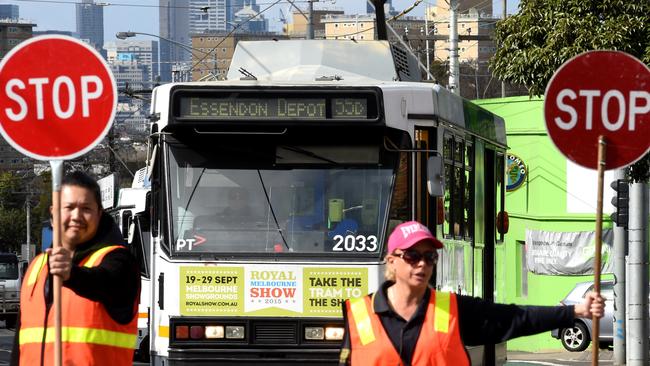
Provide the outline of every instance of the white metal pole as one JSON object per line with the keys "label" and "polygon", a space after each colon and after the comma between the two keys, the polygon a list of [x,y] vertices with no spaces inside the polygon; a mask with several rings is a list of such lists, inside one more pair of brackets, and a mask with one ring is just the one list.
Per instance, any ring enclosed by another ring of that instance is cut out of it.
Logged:
{"label": "white metal pole", "polygon": [[629,193],[629,224],[628,228],[629,236],[629,270],[628,277],[629,283],[628,312],[629,316],[628,323],[628,334],[627,343],[629,347],[627,366],[646,366],[650,364],[649,360],[648,321],[649,317],[648,310],[648,233],[647,229],[649,208],[649,192],[647,183],[631,183]]}
{"label": "white metal pole", "polygon": [[450,8],[450,31],[449,40],[450,64],[449,85],[449,89],[454,93],[460,95],[460,89],[458,81],[459,72],[458,47],[457,16],[458,1],[456,0],[449,0]]}

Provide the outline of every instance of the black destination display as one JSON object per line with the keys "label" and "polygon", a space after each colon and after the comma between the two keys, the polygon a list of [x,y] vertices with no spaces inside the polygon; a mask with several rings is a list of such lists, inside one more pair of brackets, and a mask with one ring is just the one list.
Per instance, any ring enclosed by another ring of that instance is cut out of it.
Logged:
{"label": "black destination display", "polygon": [[306,93],[195,93],[178,95],[175,115],[178,120],[276,120],[280,119],[299,120],[325,120],[329,119],[342,120],[377,120],[376,95],[367,93],[354,93],[348,96],[331,93],[326,94]]}

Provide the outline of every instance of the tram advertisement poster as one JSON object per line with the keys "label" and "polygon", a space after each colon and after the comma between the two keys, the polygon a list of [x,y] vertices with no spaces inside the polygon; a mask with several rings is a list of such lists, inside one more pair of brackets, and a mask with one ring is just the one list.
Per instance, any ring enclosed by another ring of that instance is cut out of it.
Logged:
{"label": "tram advertisement poster", "polygon": [[185,315],[208,315],[213,316],[226,315],[283,316],[341,316],[342,301],[348,298],[362,296],[368,293],[368,268],[286,266],[275,268],[266,266],[228,267],[215,266],[209,267],[184,266],[180,268],[180,314]]}

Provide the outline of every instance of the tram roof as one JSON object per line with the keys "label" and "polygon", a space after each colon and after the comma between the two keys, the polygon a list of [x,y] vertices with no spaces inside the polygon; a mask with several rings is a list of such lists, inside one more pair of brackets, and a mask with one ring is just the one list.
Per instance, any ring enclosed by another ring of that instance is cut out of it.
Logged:
{"label": "tram roof", "polygon": [[370,79],[386,81],[398,80],[389,43],[385,41],[320,40],[285,40],[283,41],[242,41],[237,44],[227,76],[227,80],[238,80],[245,76],[240,70],[244,70],[253,75],[259,80],[295,82],[334,79],[352,81],[358,81]]}

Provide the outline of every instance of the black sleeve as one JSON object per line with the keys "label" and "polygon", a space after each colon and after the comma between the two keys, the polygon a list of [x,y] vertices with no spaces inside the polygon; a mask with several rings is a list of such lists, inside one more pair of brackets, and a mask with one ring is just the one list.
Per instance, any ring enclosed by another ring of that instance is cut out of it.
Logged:
{"label": "black sleeve", "polygon": [[339,366],[346,366],[350,364],[351,356],[351,344],[349,330],[349,324],[346,303],[344,301],[342,310],[344,322],[344,334],[343,339],[341,345],[341,349],[339,361]]}
{"label": "black sleeve", "polygon": [[85,267],[73,266],[70,277],[63,285],[71,289],[78,295],[94,301],[99,301],[104,305],[112,318],[119,323],[124,324],[130,322],[137,311],[137,301],[140,290],[140,272],[139,267],[134,256],[125,248],[113,250],[106,255],[98,266],[89,268]]}
{"label": "black sleeve", "polygon": [[497,304],[478,298],[466,296],[457,296],[460,335],[463,342],[466,346],[500,343],[513,338],[535,334],[572,325],[574,321],[574,306],[524,306]]}

